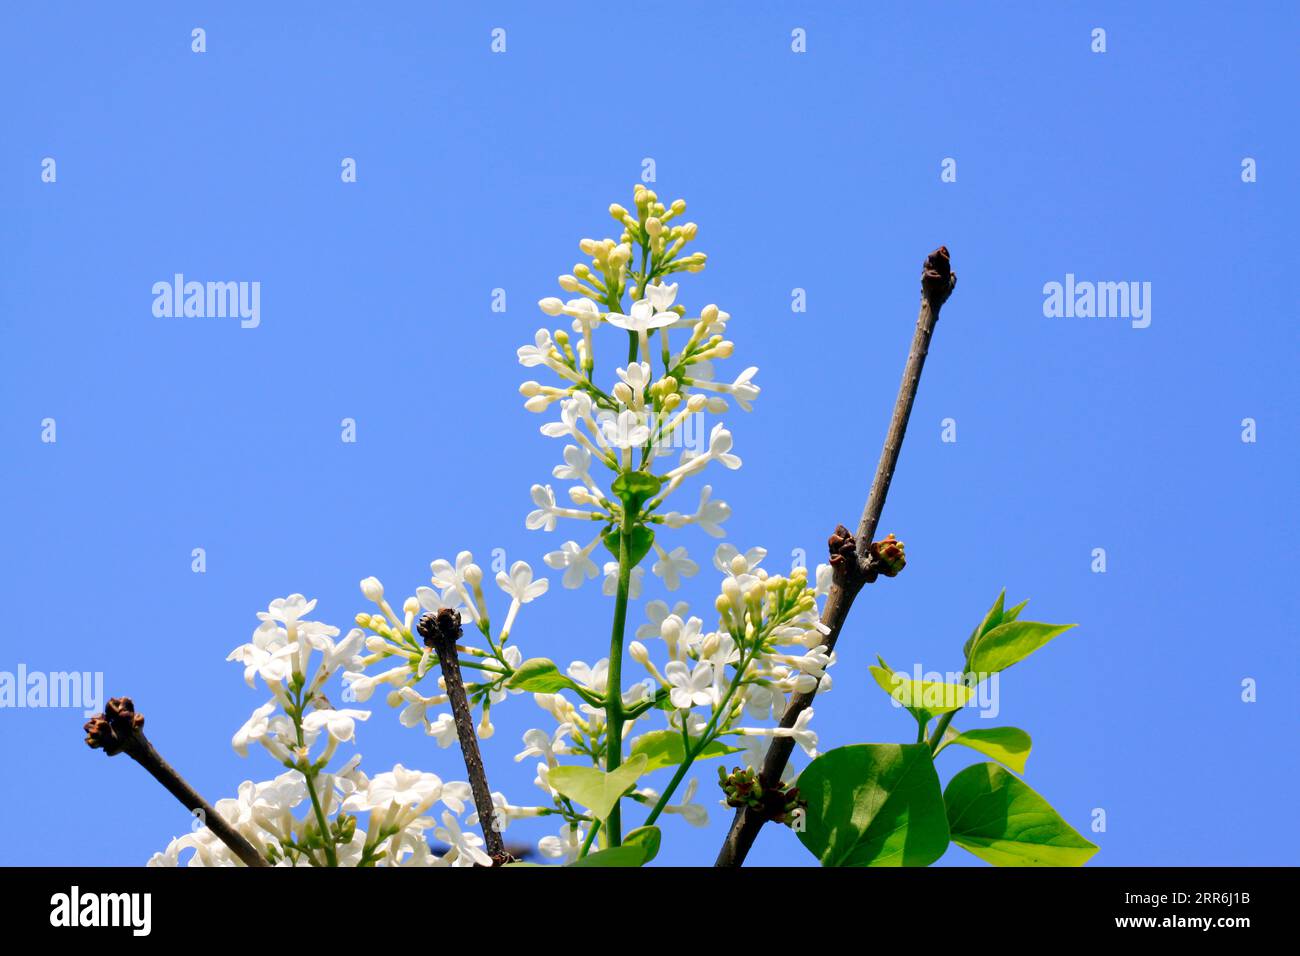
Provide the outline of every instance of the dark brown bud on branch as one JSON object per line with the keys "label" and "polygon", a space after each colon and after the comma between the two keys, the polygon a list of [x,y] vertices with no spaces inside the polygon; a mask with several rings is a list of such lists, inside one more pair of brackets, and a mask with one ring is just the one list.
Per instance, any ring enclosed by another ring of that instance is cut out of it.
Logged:
{"label": "dark brown bud on branch", "polygon": [[853,568],[857,563],[856,542],[852,533],[840,523],[828,540],[829,561],[833,568],[840,571],[842,564]]}
{"label": "dark brown bud on branch", "polygon": [[935,309],[943,305],[955,287],[956,275],[952,272],[949,253],[946,246],[940,246],[926,258],[923,269],[922,282],[922,293]]}
{"label": "dark brown bud on branch", "polygon": [[111,698],[107,703],[105,712],[91,718],[84,726],[86,734],[85,743],[93,749],[101,749],[109,756],[113,756],[125,749],[134,733],[142,729],[144,722],[144,716],[135,712],[132,700],[127,697]]}
{"label": "dark brown bud on branch", "polygon": [[463,634],[462,621],[459,611],[449,608],[443,608],[435,613],[429,612],[424,613],[417,623],[417,630],[427,647],[434,648],[440,642],[447,646],[454,646]]}

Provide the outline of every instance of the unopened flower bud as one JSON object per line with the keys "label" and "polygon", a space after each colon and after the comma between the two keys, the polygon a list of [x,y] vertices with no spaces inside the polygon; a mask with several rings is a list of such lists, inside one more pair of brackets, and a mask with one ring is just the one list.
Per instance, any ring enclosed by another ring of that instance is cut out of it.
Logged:
{"label": "unopened flower bud", "polygon": [[376,577],[371,576],[364,579],[360,582],[360,587],[367,600],[377,603],[383,599],[384,591],[382,584]]}
{"label": "unopened flower bud", "polygon": [[564,305],[561,299],[554,297],[547,297],[539,300],[538,305],[543,312],[549,315],[558,315],[563,311]]}
{"label": "unopened flower bud", "polygon": [[645,645],[638,641],[633,640],[628,647],[629,654],[635,661],[643,666],[647,665],[649,661],[649,653]]}
{"label": "unopened flower bud", "polygon": [[558,283],[563,290],[570,292],[577,292],[581,291],[582,287],[579,281],[573,275],[566,275],[559,276]]}
{"label": "unopened flower bud", "polygon": [[609,215],[617,222],[622,223],[625,218],[629,215],[627,210],[618,203],[612,203],[609,207]]}
{"label": "unopened flower bud", "polygon": [[905,567],[906,563],[903,542],[897,540],[891,532],[885,539],[872,543],[869,548],[869,552],[878,564],[878,572],[888,577],[894,577]]}

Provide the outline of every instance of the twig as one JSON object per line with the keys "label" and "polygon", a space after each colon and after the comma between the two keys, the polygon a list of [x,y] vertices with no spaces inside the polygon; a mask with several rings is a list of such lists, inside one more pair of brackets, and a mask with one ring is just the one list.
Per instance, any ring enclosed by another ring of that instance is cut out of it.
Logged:
{"label": "twig", "polygon": [[[842,525],[830,539],[834,580],[820,619],[829,630],[823,640],[828,653],[833,650],[850,608],[862,587],[887,571],[882,568],[877,547],[872,543],[893,477],[931,339],[940,311],[956,283],[946,246],[929,254],[923,267],[921,303],[917,323],[892,416],[873,482],[856,532],[852,539]],[[741,866],[766,818],[759,811],[746,807],[739,809],[714,866]],[[765,787],[779,781],[795,744],[792,737],[774,737],[767,750],[760,773],[760,780]],[[779,727],[793,728],[800,714],[810,706],[817,691],[794,694],[783,714]]]}
{"label": "twig", "polygon": [[455,610],[444,608],[435,614],[425,613],[416,627],[426,643],[438,656],[472,792],[489,855],[497,867],[514,861],[515,857],[506,849],[502,836],[496,825],[495,811],[476,734],[455,645],[462,634],[461,617]]}
{"label": "twig", "polygon": [[85,726],[87,744],[93,749],[103,749],[108,757],[124,751],[145,769],[192,813],[200,811],[204,824],[248,867],[266,867],[271,865],[246,838],[235,829],[181,777],[177,771],[162,757],[143,733],[144,716],[134,711],[132,699],[120,696],[107,701],[105,713],[93,717]]}

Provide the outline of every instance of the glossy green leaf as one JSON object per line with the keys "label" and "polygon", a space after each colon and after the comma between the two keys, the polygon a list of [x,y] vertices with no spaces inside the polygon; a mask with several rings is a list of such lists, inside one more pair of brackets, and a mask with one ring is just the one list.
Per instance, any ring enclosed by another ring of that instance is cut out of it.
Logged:
{"label": "glossy green leaf", "polygon": [[593,852],[568,864],[569,867],[640,867],[654,859],[658,852],[661,840],[661,834],[658,827],[650,826],[635,829],[624,836],[622,845]]}
{"label": "glossy green leaf", "polygon": [[[644,525],[635,525],[632,530],[629,542],[629,551],[630,567],[636,567],[652,547],[654,540],[654,532]],[[617,560],[620,554],[620,530],[616,529],[603,536],[603,543]]]}
{"label": "glossy green leaf", "polygon": [[641,505],[655,495],[662,485],[662,479],[646,472],[636,471],[618,475],[611,484],[611,489],[621,500],[626,510],[635,516],[640,510]]}
{"label": "glossy green leaf", "polygon": [[661,843],[661,832],[658,827],[653,825],[636,828],[623,835],[623,846],[637,846],[643,849],[644,855],[643,863],[649,862],[657,856]]}
{"label": "glossy green leaf", "polygon": [[[647,758],[646,773],[666,767],[681,764],[685,759],[685,749],[684,742],[679,732],[667,730],[660,730],[647,733],[633,740],[630,749],[631,755],[644,754]],[[695,759],[702,760],[738,752],[741,748],[729,746],[717,739],[709,743]]]}
{"label": "glossy green leaf", "polygon": [[959,732],[949,728],[944,738],[944,745],[958,744],[977,751],[1009,767],[1020,774],[1024,773],[1026,761],[1031,749],[1031,738],[1025,731],[1011,727],[976,729]]}
{"label": "glossy green leaf", "polygon": [[941,790],[928,745],[862,744],[837,748],[816,758],[798,778],[799,793],[809,803],[799,839],[825,866],[926,866],[941,856],[948,845],[949,835]]}
{"label": "glossy green leaf", "polygon": [[1082,866],[1099,849],[1072,828],[1037,792],[1004,768],[994,763],[982,763],[967,768],[954,776],[944,792],[952,841],[994,866]]}
{"label": "glossy green leaf", "polygon": [[918,721],[924,724],[937,715],[957,710],[966,705],[975,694],[973,689],[963,684],[915,680],[899,672],[894,672],[883,659],[878,657],[879,665],[871,665],[869,669],[879,686],[883,690],[915,716]]}
{"label": "glossy green leaf", "polygon": [[572,679],[561,673],[553,662],[544,658],[534,658],[523,661],[506,682],[506,686],[510,688],[538,693],[554,693],[563,689],[577,689],[578,685]]}
{"label": "glossy green leaf", "polygon": [[[969,661],[971,653],[978,640],[984,633],[1003,622],[1004,612],[1005,589],[1002,589],[996,600],[981,622],[973,631],[963,646],[963,654],[966,660]],[[1019,607],[1023,608],[1023,602]]]}
{"label": "glossy green leaf", "polygon": [[631,757],[627,762],[615,770],[607,773],[593,767],[571,766],[559,766],[549,771],[548,781],[554,789],[585,807],[598,819],[603,820],[607,818],[612,808],[625,793],[633,787],[644,771],[648,759],[643,754]]}
{"label": "glossy green leaf", "polygon": [[988,631],[978,639],[968,660],[967,670],[979,676],[1001,671],[1024,659],[1054,638],[1076,626],[1072,624],[1060,625],[1017,620],[1002,623]]}

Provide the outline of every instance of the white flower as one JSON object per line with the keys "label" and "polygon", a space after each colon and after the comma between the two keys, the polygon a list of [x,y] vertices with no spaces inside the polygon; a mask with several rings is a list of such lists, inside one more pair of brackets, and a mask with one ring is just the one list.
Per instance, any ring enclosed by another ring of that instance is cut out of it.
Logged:
{"label": "white flower", "polygon": [[353,793],[344,803],[344,809],[353,812],[364,812],[374,810],[384,810],[393,805],[422,813],[442,796],[443,783],[435,774],[407,769],[399,763],[391,771],[378,774],[369,782],[366,790]]}
{"label": "white flower", "polygon": [[766,549],[759,547],[749,549],[742,555],[735,546],[729,543],[722,543],[715,551],[713,561],[715,568],[727,576],[736,578],[742,588],[746,588],[752,582],[755,572],[767,553]]}
{"label": "white flower", "polygon": [[564,517],[582,519],[590,519],[591,513],[557,506],[553,488],[549,485],[534,484],[531,489],[531,498],[538,508],[527,515],[525,524],[528,530],[541,530],[553,531],[558,517]]}
{"label": "white flower", "polygon": [[540,839],[538,843],[539,852],[545,857],[567,863],[577,859],[584,841],[584,832],[573,824],[566,824],[561,830],[559,836],[547,836]]}
{"label": "white flower", "polygon": [[698,778],[692,778],[687,785],[682,795],[682,802],[677,805],[667,805],[663,808],[663,812],[673,814],[679,814],[691,825],[697,827],[703,827],[708,825],[709,820],[707,808],[701,804],[692,802],[698,785]]}
{"label": "white flower", "polygon": [[670,611],[666,602],[659,600],[652,600],[646,604],[645,611],[649,622],[640,626],[635,633],[636,638],[643,640],[659,636],[661,626],[665,619],[671,615],[675,615],[681,620],[689,614],[689,605],[685,602],[677,602]]}
{"label": "white flower", "polygon": [[680,546],[667,553],[656,545],[659,558],[652,567],[653,573],[662,578],[668,590],[673,591],[678,589],[681,585],[681,578],[694,576],[699,570],[698,564],[689,558],[685,547]]}
{"label": "white flower", "polygon": [[608,658],[601,658],[593,667],[582,661],[573,661],[567,669],[568,676],[595,695],[603,695],[607,686],[608,666]]}
{"label": "white flower", "polygon": [[295,656],[299,645],[295,642],[270,649],[261,647],[254,643],[242,645],[231,652],[226,661],[238,661],[245,664],[245,679],[249,687],[255,686],[255,678],[260,677],[269,685],[283,682],[292,671]]}
{"label": "white flower", "polygon": [[673,706],[680,709],[688,709],[694,706],[710,706],[716,703],[716,694],[713,684],[713,664],[707,661],[698,662],[692,671],[686,663],[674,660],[667,663],[664,669],[664,675],[670,685],[670,699]]}
{"label": "white flower", "polygon": [[458,743],[458,735],[454,720],[450,713],[441,713],[436,720],[426,724],[426,734],[435,738],[440,748],[445,749],[453,744]]}
{"label": "white flower", "polygon": [[575,445],[566,445],[563,454],[565,464],[555,466],[552,473],[555,478],[563,480],[575,480],[580,481],[589,486],[594,486],[590,473],[592,458],[590,451]]}
{"label": "white flower", "polygon": [[[548,590],[549,580],[544,578],[534,581],[532,568],[527,562],[517,561],[511,567],[509,575],[499,571],[496,577],[496,584],[512,598],[504,623],[500,630],[499,639],[504,642],[511,631],[520,606],[533,600]],[[485,713],[484,724],[487,726]]]}
{"label": "white flower", "polygon": [[615,371],[622,383],[626,385],[631,394],[632,401],[628,403],[633,409],[639,409],[643,406],[645,393],[653,381],[653,374],[651,365],[647,362],[630,363],[627,368],[619,368]]}
{"label": "white flower", "polygon": [[399,722],[404,726],[408,727],[427,726],[428,722],[427,711],[430,706],[438,706],[447,702],[446,695],[439,695],[427,697],[421,695],[412,686],[403,686],[397,691],[401,700],[407,702],[399,714]]}
{"label": "white flower", "polygon": [[[601,592],[607,596],[617,595],[619,571],[619,565],[617,561],[604,563],[603,569],[605,576]],[[640,596],[645,570],[643,566],[637,566],[631,570],[629,585],[629,598],[636,599]]]}
{"label": "white flower", "polygon": [[809,727],[813,714],[813,708],[809,707],[799,714],[793,727],[789,728],[778,727],[774,728],[738,728],[734,733],[751,737],[791,737],[812,759],[817,757],[818,734]]}
{"label": "white flower", "polygon": [[643,446],[650,439],[650,429],[646,424],[644,415],[629,409],[624,409],[615,417],[604,416],[600,422],[602,439],[611,447],[626,450]]}
{"label": "white flower", "polygon": [[478,835],[464,831],[452,813],[444,811],[442,815],[443,825],[435,830],[435,837],[447,844],[455,854],[452,866],[479,866],[490,867],[493,860],[482,850],[483,840]]}
{"label": "white flower", "polygon": [[533,367],[552,364],[551,352],[554,347],[548,330],[543,328],[537,330],[533,346],[523,346],[517,349],[518,362],[525,367]]}
{"label": "white flower", "polygon": [[378,685],[383,684],[397,685],[404,683],[415,674],[410,664],[402,664],[378,674],[368,675],[354,671],[346,671],[343,676],[347,691],[355,701],[364,702],[368,700]]}
{"label": "white flower", "polygon": [[306,715],[302,721],[304,730],[314,734],[325,728],[331,738],[341,742],[353,739],[356,720],[367,720],[371,712],[354,709],[317,709]]}
{"label": "white flower", "polygon": [[473,609],[473,605],[465,603],[465,593],[455,586],[447,588],[440,593],[433,588],[421,586],[416,589],[416,597],[421,610],[434,615],[445,609],[451,609],[472,621],[478,621],[477,612]]}
{"label": "white flower", "polygon": [[309,601],[301,594],[293,594],[288,597],[274,599],[270,604],[267,612],[258,612],[258,617],[263,621],[274,621],[288,627],[297,623],[299,619],[313,610],[318,602],[314,599]]}
{"label": "white flower", "polygon": [[548,590],[549,581],[544,578],[533,581],[533,570],[527,562],[517,561],[511,566],[509,575],[500,571],[496,577],[496,584],[514,600],[522,604],[528,603]]}
{"label": "white flower", "polygon": [[570,589],[579,587],[585,579],[594,578],[600,574],[600,570],[590,557],[590,553],[601,540],[598,536],[584,548],[579,548],[577,541],[565,541],[560,550],[547,553],[544,557],[545,564],[554,569],[565,569],[562,583],[565,588]]}
{"label": "white flower", "polygon": [[697,454],[689,450],[683,451],[681,463],[675,468],[667,472],[665,476],[674,487],[685,478],[702,470],[711,461],[716,461],[733,470],[741,467],[742,461],[738,456],[730,453],[732,445],[732,434],[719,422],[712,428],[708,450],[702,454]]}
{"label": "white flower", "polygon": [[232,740],[233,749],[241,756],[247,756],[247,749],[249,744],[263,739],[268,733],[270,716],[276,707],[276,702],[272,700],[256,709],[245,723],[235,734]]}
{"label": "white flower", "polygon": [[665,523],[671,528],[680,528],[692,522],[708,534],[716,538],[724,535],[721,524],[731,516],[731,508],[722,500],[711,500],[712,487],[706,484],[701,490],[700,504],[696,514],[687,516],[673,511],[664,515]]}

